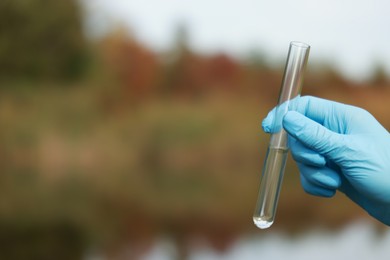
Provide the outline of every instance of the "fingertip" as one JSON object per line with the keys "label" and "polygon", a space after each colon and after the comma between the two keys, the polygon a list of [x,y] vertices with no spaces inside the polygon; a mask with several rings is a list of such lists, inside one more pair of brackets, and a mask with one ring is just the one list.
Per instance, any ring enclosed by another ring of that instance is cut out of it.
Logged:
{"label": "fingertip", "polygon": [[270,111],[266,117],[266,118],[263,119],[262,123],[262,127],[263,131],[267,133],[271,133],[272,131],[272,127],[274,115],[274,109]]}
{"label": "fingertip", "polygon": [[270,125],[271,125],[268,119],[268,117],[266,118],[262,121],[262,128],[264,132],[269,133],[271,132],[271,128]]}

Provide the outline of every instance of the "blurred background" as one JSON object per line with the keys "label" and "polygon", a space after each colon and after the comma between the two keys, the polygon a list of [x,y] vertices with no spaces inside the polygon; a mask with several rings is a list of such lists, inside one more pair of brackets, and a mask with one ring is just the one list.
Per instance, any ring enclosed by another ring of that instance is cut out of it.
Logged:
{"label": "blurred background", "polygon": [[216,0],[212,1],[104,0],[1,0],[0,9],[0,259],[270,259],[342,259],[346,258],[365,259],[389,255],[390,234],[384,225],[374,220],[339,193],[331,200],[306,195],[300,186],[298,171],[289,157],[275,223],[269,230],[257,230],[252,220],[268,138],[261,130],[261,120],[276,103],[289,43],[293,40],[304,41],[312,46],[303,93],[363,107],[368,110],[389,130],[390,124],[388,113],[390,96],[390,34],[383,33],[383,29],[390,21],[387,11],[390,7],[388,1],[308,1]]}

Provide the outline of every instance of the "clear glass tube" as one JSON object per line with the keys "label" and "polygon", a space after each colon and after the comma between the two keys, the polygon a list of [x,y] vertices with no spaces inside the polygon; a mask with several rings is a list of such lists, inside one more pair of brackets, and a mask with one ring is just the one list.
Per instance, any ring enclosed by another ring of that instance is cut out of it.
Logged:
{"label": "clear glass tube", "polygon": [[257,203],[253,217],[253,220],[256,226],[262,229],[268,228],[273,224],[277,207],[279,195],[284,173],[288,153],[287,134],[282,126],[283,117],[288,110],[289,104],[292,99],[299,96],[301,91],[304,71],[306,66],[309,54],[310,46],[304,43],[298,42],[291,42],[290,45],[285,69],[277,106],[275,112],[273,124],[273,133],[271,136],[269,145],[264,164]]}

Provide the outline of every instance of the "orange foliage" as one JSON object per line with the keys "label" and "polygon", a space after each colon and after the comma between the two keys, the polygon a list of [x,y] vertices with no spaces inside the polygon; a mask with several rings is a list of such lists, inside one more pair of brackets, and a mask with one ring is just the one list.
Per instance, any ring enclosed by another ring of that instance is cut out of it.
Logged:
{"label": "orange foliage", "polygon": [[[203,55],[193,52],[185,43],[180,42],[170,52],[162,53],[157,53],[149,49],[132,37],[127,36],[123,30],[119,30],[114,33],[105,37],[100,45],[100,52],[103,57],[104,66],[108,74],[112,74],[122,88],[125,101],[143,100],[148,97],[154,96],[198,98],[203,97],[215,92],[227,94],[257,96],[264,100],[276,100],[281,82],[283,68],[272,69],[254,64],[246,64],[242,61],[233,58],[224,53],[220,53],[212,55]],[[334,99],[338,92],[343,97],[353,95],[357,87],[363,87],[370,92],[380,86],[385,93],[389,82],[382,74],[377,75],[378,80],[364,83],[353,82],[346,79],[330,66],[325,65],[320,71],[308,73],[305,81],[304,94],[319,95],[326,95],[332,93]]]}
{"label": "orange foliage", "polygon": [[241,70],[240,63],[227,55],[222,53],[211,56],[204,56],[196,54],[186,50],[175,50],[178,54],[176,58],[170,62],[164,62],[160,59],[161,55],[156,54],[145,47],[134,39],[125,35],[123,31],[120,30],[115,33],[106,37],[100,44],[100,50],[102,54],[105,67],[119,82],[122,86],[127,96],[137,99],[142,99],[149,96],[162,94],[170,96],[189,96],[196,97],[215,90],[230,91],[237,88],[240,84]]}
{"label": "orange foliage", "polygon": [[101,48],[104,61],[108,70],[112,72],[124,89],[124,92],[127,96],[135,98],[145,97],[149,95],[153,90],[158,73],[159,67],[158,60],[155,54],[133,39],[126,37],[122,31],[119,31],[114,34],[104,39],[101,44]]}

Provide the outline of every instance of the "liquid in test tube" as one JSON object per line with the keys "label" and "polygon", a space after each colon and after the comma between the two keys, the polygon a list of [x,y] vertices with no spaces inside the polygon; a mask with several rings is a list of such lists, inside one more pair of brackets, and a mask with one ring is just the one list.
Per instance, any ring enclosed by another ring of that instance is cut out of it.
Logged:
{"label": "liquid in test tube", "polygon": [[273,132],[270,138],[269,145],[264,164],[260,186],[259,193],[253,218],[254,223],[258,228],[265,229],[269,227],[273,224],[277,207],[281,187],[288,153],[287,134],[282,126],[283,117],[287,113],[289,106],[291,100],[300,96],[302,85],[304,72],[307,62],[310,50],[310,46],[304,43],[298,42],[291,42],[290,45],[285,69],[277,106],[275,110],[273,125]]}

